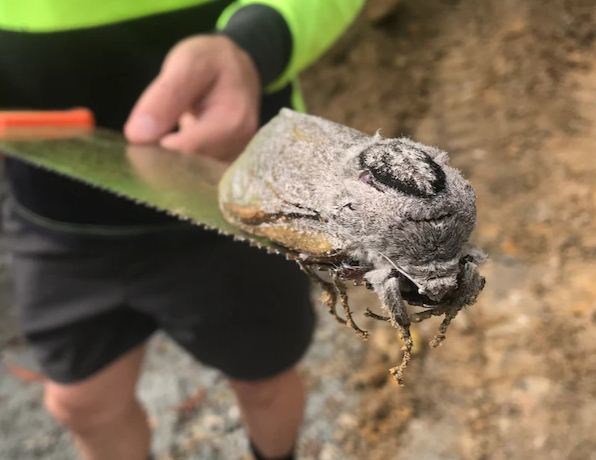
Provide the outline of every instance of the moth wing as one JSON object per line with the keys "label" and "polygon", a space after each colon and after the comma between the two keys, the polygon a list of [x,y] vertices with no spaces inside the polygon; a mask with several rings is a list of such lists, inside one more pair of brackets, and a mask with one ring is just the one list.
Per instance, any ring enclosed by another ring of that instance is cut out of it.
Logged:
{"label": "moth wing", "polygon": [[329,219],[337,193],[341,186],[343,164],[348,150],[356,144],[366,142],[368,136],[350,128],[316,117],[285,109],[259,131],[244,151],[228,169],[219,184],[219,197],[221,210],[229,221],[250,233],[266,237],[292,250],[319,255],[340,251],[346,245],[339,233],[330,223]]}

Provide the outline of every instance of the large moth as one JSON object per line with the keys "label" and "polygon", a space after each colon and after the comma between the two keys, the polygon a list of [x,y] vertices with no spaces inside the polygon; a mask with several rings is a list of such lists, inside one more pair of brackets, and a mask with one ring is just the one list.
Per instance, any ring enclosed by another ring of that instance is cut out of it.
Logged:
{"label": "large moth", "polygon": [[[349,306],[345,282],[363,284],[377,292],[385,312],[384,316],[367,310],[368,316],[389,322],[400,331],[404,351],[401,364],[389,370],[401,385],[403,372],[411,356],[412,342],[409,326],[414,321],[420,321],[435,315],[445,315],[433,344],[441,343],[448,324],[462,307],[473,304],[485,283],[477,268],[483,259],[482,253],[469,245],[468,240],[475,224],[475,195],[471,186],[456,169],[449,166],[447,154],[439,149],[420,144],[406,138],[383,138],[378,133],[372,136],[324,119],[283,109],[280,114],[260,130],[243,153],[226,172],[219,186],[220,206],[227,220],[251,234],[268,238],[299,263],[302,269],[323,288],[323,300],[333,315],[365,338],[368,334],[356,324]],[[408,313],[405,302],[423,308],[418,313]],[[344,317],[337,315],[337,302],[343,307]],[[328,271],[328,277],[322,278],[319,271]]]}

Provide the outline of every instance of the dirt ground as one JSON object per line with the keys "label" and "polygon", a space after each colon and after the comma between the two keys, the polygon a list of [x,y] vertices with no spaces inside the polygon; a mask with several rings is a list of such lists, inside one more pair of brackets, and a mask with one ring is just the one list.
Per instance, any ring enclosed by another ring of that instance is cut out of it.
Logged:
{"label": "dirt ground", "polygon": [[[596,339],[596,94],[596,8],[591,0],[429,0],[421,1],[371,0],[360,23],[327,58],[309,73],[304,83],[312,111],[371,133],[380,127],[385,136],[408,135],[419,141],[440,146],[451,153],[453,163],[465,173],[477,190],[479,223],[474,240],[491,255],[486,267],[487,287],[478,304],[456,320],[440,350],[419,347],[404,389],[396,389],[383,370],[396,359],[395,343],[378,327],[364,361],[358,364],[350,384],[362,397],[355,430],[347,432],[339,444],[358,458],[481,459],[596,459]],[[427,340],[433,332],[426,324],[421,333]]]}
{"label": "dirt ground", "polygon": [[[316,340],[302,367],[310,392],[304,431],[299,446],[300,459],[441,460],[522,459],[596,459],[596,217],[596,9],[592,0],[369,0],[365,13],[344,39],[303,77],[303,85],[311,111],[371,133],[380,128],[385,137],[403,135],[444,148],[477,189],[479,225],[473,239],[491,255],[483,270],[488,282],[478,304],[456,317],[441,348],[432,351],[427,344],[439,322],[428,320],[416,330],[419,337],[404,389],[396,387],[386,370],[400,360],[400,349],[395,332],[385,325],[361,320],[372,332],[367,344],[326,317],[323,308]],[[155,428],[154,450],[158,459],[245,459],[246,445],[231,395],[216,373],[199,368],[161,335],[154,340],[140,391]],[[64,433],[41,411],[39,384],[24,385],[5,373],[0,375],[0,431],[5,434],[3,458],[73,459]],[[0,307],[0,348],[10,349],[7,315]],[[361,312],[375,300],[359,290],[352,292],[355,310]]]}

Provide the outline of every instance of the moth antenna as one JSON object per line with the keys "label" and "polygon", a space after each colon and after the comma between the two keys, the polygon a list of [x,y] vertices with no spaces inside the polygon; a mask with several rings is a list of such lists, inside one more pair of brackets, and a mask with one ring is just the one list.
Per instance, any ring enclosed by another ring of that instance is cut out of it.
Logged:
{"label": "moth antenna", "polygon": [[414,284],[418,287],[420,287],[418,283],[415,282],[404,270],[400,268],[387,256],[381,252],[377,251],[380,255],[388,261],[394,269],[407,278]]}
{"label": "moth antenna", "polygon": [[390,258],[380,251],[377,251],[379,255],[380,255],[388,261],[395,269],[401,273],[403,273],[403,269],[402,271]]}

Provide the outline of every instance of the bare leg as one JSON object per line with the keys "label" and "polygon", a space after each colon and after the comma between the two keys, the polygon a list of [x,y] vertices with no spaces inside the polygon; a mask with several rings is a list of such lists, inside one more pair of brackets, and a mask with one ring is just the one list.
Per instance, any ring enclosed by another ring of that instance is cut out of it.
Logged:
{"label": "bare leg", "polygon": [[368,339],[368,332],[363,330],[354,322],[349,304],[348,299],[346,288],[343,282],[342,283],[336,275],[333,279],[335,287],[339,296],[339,299],[344,311],[346,317],[347,325],[351,327],[359,335],[364,339]]}
{"label": "bare leg", "polygon": [[86,380],[72,384],[61,384],[49,381],[45,385],[45,405],[56,420],[65,426],[72,434],[82,457],[88,460],[146,460],[149,453],[150,433],[145,414],[135,396],[135,389],[145,348],[141,346],[129,352],[107,368]]}
{"label": "bare leg", "polygon": [[337,299],[337,292],[334,284],[326,281],[319,277],[315,270],[311,267],[300,262],[298,264],[311,280],[320,286],[322,290],[321,300],[324,305],[327,306],[329,312],[340,324],[346,324],[346,320],[339,316],[336,309]]}
{"label": "bare leg", "polygon": [[264,456],[273,458],[286,456],[294,449],[299,428],[302,422],[305,402],[305,394],[302,381],[295,368],[271,378],[257,381],[244,381],[231,379],[230,383],[236,395],[250,439]]}

